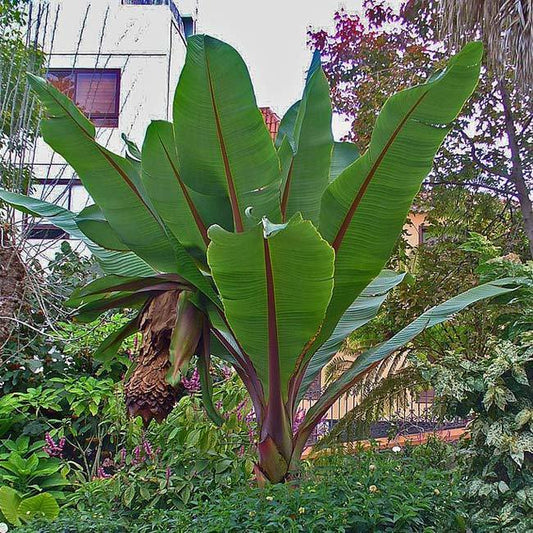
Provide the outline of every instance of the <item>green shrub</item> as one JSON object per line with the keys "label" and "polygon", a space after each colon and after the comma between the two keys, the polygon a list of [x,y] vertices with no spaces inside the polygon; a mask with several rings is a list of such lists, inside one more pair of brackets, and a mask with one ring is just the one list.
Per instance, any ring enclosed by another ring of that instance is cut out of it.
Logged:
{"label": "green shrub", "polygon": [[[21,434],[29,442],[30,438],[63,440],[61,454],[62,458],[69,463],[78,480],[85,481],[92,479],[97,473],[104,459],[114,453],[141,433],[141,425],[136,421],[128,420],[123,407],[122,385],[115,383],[110,379],[98,379],[93,377],[76,375],[68,378],[58,377],[48,380],[47,385],[28,389],[24,392],[17,392],[6,395],[0,399],[0,420],[12,416],[17,421],[7,427],[5,436],[16,437]],[[4,438],[0,443],[0,448],[10,440]]]}
{"label": "green shrub", "polygon": [[253,467],[252,446],[255,424],[250,416],[250,402],[246,401],[246,392],[237,376],[233,375],[215,387],[214,398],[224,419],[222,427],[216,427],[206,415],[201,405],[199,394],[193,391],[181,399],[175,409],[162,424],[152,423],[144,434],[140,435],[133,445],[120,450],[112,460],[107,460],[99,471],[100,479],[82,485],[70,501],[81,510],[92,509],[99,506],[99,501],[110,502],[113,508],[138,513],[146,509],[179,509],[198,501],[208,494],[245,484],[251,477]]}
{"label": "green shrub", "polygon": [[500,531],[521,533],[525,531],[533,531],[533,404],[531,390],[533,379],[533,346],[530,333],[521,333],[522,342],[494,341],[490,345],[490,355],[473,361],[465,359],[461,353],[453,352],[436,364],[429,365],[426,370],[429,380],[435,384],[435,390],[441,412],[446,416],[474,416],[470,426],[470,438],[464,441],[458,453],[458,458],[462,464],[467,487],[466,496],[472,508],[472,517],[477,531]]}
{"label": "green shrub", "polygon": [[322,457],[306,463],[300,479],[291,484],[272,485],[265,489],[259,489],[242,480],[238,486],[225,487],[223,483],[195,497],[180,509],[150,507],[132,512],[101,497],[94,500],[83,510],[65,510],[54,524],[36,523],[16,531],[21,533],[150,532],[164,531],[213,533],[226,532],[341,532],[391,531],[400,532],[457,532],[466,530],[467,512],[463,502],[459,474],[440,465],[441,447],[431,444],[414,449],[406,449],[400,453],[361,450],[356,456],[336,455]]}
{"label": "green shrub", "polygon": [[69,486],[71,482],[67,479],[68,467],[58,458],[49,456],[43,449],[46,443],[42,440],[30,445],[28,437],[19,437],[16,441],[6,440],[0,442],[0,486],[6,486],[17,491],[21,497],[29,497],[40,493],[44,490],[49,491],[56,499],[62,499],[66,496],[62,490]]}

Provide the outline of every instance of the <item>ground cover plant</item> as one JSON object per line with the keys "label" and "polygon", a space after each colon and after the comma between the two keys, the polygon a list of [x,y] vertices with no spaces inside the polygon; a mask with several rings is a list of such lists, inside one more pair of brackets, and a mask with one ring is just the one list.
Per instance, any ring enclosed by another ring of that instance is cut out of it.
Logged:
{"label": "ground cover plant", "polygon": [[0,198],[30,214],[44,216],[87,244],[108,275],[75,292],[69,302],[78,309],[78,321],[91,321],[112,307],[139,308],[139,314],[105,341],[95,356],[109,359],[124,339],[139,329],[143,336],[136,367],[126,382],[126,401],[130,414],[160,421],[171,411],[194,354],[205,408],[217,425],[224,422],[212,399],[210,355],[217,355],[233,366],[249,392],[257,424],[258,440],[255,473],[259,482],[282,482],[295,473],[308,437],[332,404],[380,362],[429,327],[442,322],[474,302],[515,290],[516,282],[511,279],[496,280],[467,291],[427,311],[387,341],[361,354],[347,371],[328,387],[296,428],[294,423],[300,399],[325,364],[333,357],[347,334],[372,319],[389,292],[404,276],[384,269],[412,202],[451,123],[477,84],[482,53],[481,43],[471,43],[449,61],[447,68],[429,78],[426,83],[391,96],[379,114],[368,150],[360,157],[354,145],[332,142],[329,89],[317,54],[312,61],[302,99],[283,118],[275,145],[271,141],[256,103],[246,67],[235,49],[211,37],[199,35],[189,38],[187,56],[174,99],[174,124],[155,120],[149,128],[141,151],[129,140],[127,158],[113,154],[95,142],[95,128],[67,97],[40,78],[30,75],[30,82],[48,113],[42,125],[43,138],[73,166],[95,202],[77,215],[54,205],[5,191],[0,192]]}
{"label": "ground cover plant", "polygon": [[88,506],[63,510],[59,518],[53,523],[37,522],[18,530],[22,532],[110,532],[187,531],[218,532],[223,531],[276,532],[282,530],[291,531],[357,532],[372,531],[464,531],[468,523],[468,510],[464,504],[459,473],[444,466],[450,450],[438,441],[415,449],[407,448],[398,453],[359,449],[357,456],[333,454],[304,463],[300,477],[291,484],[272,485],[264,489],[258,489],[248,481],[226,486],[222,484],[194,496],[178,510],[148,504],[129,509],[119,500],[107,499],[96,493],[92,500],[86,495]]}

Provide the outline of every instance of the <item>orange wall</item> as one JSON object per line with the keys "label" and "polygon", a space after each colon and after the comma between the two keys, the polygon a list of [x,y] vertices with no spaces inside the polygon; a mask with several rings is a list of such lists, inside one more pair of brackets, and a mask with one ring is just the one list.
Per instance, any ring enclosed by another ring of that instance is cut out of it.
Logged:
{"label": "orange wall", "polygon": [[418,246],[420,243],[421,227],[424,223],[427,217],[425,213],[410,213],[406,222],[404,229],[407,234],[406,239],[409,244],[414,247]]}

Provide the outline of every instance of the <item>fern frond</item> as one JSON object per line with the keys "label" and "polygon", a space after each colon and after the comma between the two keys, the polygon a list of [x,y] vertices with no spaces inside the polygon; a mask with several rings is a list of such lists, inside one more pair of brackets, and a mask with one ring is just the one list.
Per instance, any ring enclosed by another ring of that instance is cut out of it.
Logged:
{"label": "fern frond", "polygon": [[[356,406],[342,417],[332,430],[315,445],[316,449],[322,449],[338,443],[339,440],[346,441],[354,440],[367,435],[371,424],[389,413],[392,407],[396,409],[405,407],[415,393],[424,389],[427,385],[418,368],[407,365],[394,372],[390,372],[384,377],[373,376],[365,380],[367,385],[372,384],[367,393],[362,392],[362,398]],[[397,365],[401,364],[397,360]]]}
{"label": "fern frond", "polygon": [[338,352],[338,353],[327,365],[324,370],[324,380],[326,386],[334,381],[339,378],[349,365],[353,362],[354,358],[342,352]]}

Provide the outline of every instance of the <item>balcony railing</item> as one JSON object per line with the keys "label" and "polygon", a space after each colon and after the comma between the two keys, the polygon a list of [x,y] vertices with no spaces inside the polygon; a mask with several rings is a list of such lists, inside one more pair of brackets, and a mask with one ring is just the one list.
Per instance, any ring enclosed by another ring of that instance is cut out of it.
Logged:
{"label": "balcony railing", "polygon": [[122,4],[129,5],[167,5],[169,4],[169,0],[122,0]]}
{"label": "balcony railing", "polygon": [[171,12],[178,26],[180,31],[185,38],[186,34],[183,20],[175,3],[174,0],[122,0],[122,5],[165,5],[169,6]]}

